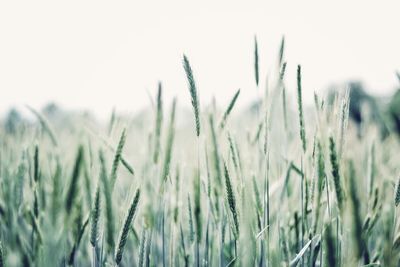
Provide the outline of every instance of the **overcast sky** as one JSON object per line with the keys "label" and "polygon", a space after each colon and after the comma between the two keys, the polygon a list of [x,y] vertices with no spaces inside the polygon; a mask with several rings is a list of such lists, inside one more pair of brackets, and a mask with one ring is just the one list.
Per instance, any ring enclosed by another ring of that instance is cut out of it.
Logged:
{"label": "overcast sky", "polygon": [[177,95],[181,105],[190,104],[186,81],[181,62],[184,52],[190,59],[203,103],[208,103],[214,94],[218,103],[225,104],[238,88],[243,89],[239,101],[242,105],[255,96],[253,65],[254,35],[258,36],[262,82],[275,65],[281,37],[286,36],[286,58],[289,66],[286,79],[289,86],[294,86],[296,65],[301,63],[303,71],[304,94],[309,98],[315,90],[325,89],[328,85],[352,79],[362,80],[368,89],[389,94],[398,83],[393,71],[400,68],[400,1],[266,1],[122,1],[99,1],[89,2],[81,1],[1,1],[0,9],[0,114],[11,106],[22,106],[26,104],[39,108],[48,101],[55,101],[67,108],[84,108],[92,110],[100,117],[107,116],[114,105],[120,111],[134,112],[149,104],[147,91],[154,95],[158,79],[163,82],[167,98]]}

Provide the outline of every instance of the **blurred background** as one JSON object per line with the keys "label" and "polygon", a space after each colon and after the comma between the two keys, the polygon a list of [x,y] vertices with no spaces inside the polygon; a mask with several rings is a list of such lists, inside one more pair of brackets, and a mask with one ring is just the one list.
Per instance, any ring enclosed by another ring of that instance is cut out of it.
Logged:
{"label": "blurred background", "polygon": [[286,82],[289,91],[295,89],[297,63],[302,65],[305,103],[312,103],[314,91],[324,94],[333,88],[345,88],[355,86],[361,95],[369,94],[389,104],[400,84],[395,71],[400,70],[399,1],[336,1],[332,3],[317,1],[192,1],[120,1],[116,2],[62,1],[1,1],[0,6],[0,117],[5,119],[11,108],[29,114],[24,105],[28,104],[38,110],[57,107],[68,110],[86,110],[101,119],[109,118],[113,107],[119,112],[135,114],[150,105],[150,95],[154,98],[158,81],[162,81],[166,99],[178,96],[180,106],[190,106],[189,95],[181,61],[184,52],[189,58],[193,68],[202,103],[209,103],[214,95],[218,104],[226,105],[236,90],[241,87],[241,95],[237,105],[244,107],[254,99],[257,93],[254,77],[254,37],[258,40],[262,89],[268,84],[268,76],[274,74],[281,40],[285,35],[285,58],[288,63]]}

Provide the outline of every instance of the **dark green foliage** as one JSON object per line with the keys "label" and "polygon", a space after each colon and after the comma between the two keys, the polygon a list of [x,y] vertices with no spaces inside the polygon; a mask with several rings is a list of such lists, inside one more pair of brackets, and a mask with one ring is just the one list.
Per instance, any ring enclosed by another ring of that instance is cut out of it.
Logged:
{"label": "dark green foliage", "polygon": [[337,260],[336,257],[337,253],[336,252],[336,244],[332,231],[332,227],[330,223],[325,230],[325,236],[324,236],[326,247],[326,256],[327,266],[333,267],[338,266]]}
{"label": "dark green foliage", "polygon": [[0,267],[3,267],[4,266],[4,262],[3,247],[2,242],[0,242]]}

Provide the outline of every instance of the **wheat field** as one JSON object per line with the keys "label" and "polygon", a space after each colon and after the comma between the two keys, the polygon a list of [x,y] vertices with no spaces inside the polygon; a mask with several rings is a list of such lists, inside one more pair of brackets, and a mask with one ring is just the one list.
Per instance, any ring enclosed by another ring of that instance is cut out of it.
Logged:
{"label": "wheat field", "polygon": [[[332,99],[316,94],[313,105],[303,104],[302,72],[307,71],[297,66],[297,73],[285,73],[284,40],[279,51],[275,76],[269,78],[269,87],[260,84],[265,74],[259,71],[259,50],[255,39],[254,54],[254,88],[239,88],[227,107],[211,103],[200,103],[201,88],[197,88],[195,66],[190,65],[190,55],[182,57],[182,79],[186,79],[190,98],[165,101],[161,81],[148,110],[134,117],[122,116],[114,111],[108,123],[101,123],[89,116],[77,114],[54,118],[27,106],[36,119],[30,123],[13,122],[0,128],[0,215],[0,266],[282,266],[400,266],[400,233],[396,207],[400,202],[399,171],[399,139],[392,130],[382,139],[379,128],[365,112],[361,127],[349,118],[350,94],[347,90],[337,92]],[[249,109],[235,107],[243,90],[257,90],[257,98]],[[297,80],[295,94],[289,93],[284,82],[289,79]],[[180,106],[183,102],[191,104],[193,108],[190,112]]]}

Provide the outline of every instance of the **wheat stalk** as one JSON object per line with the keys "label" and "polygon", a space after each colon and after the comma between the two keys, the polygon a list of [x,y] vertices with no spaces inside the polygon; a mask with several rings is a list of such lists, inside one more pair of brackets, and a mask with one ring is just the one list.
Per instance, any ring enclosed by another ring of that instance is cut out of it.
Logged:
{"label": "wheat stalk", "polygon": [[301,72],[301,67],[302,66],[298,65],[297,70],[297,89],[298,99],[297,97],[298,103],[299,125],[300,125],[300,137],[302,142],[302,146],[304,153],[306,150],[306,138],[305,127],[303,111],[302,91],[302,87],[301,80],[302,77]]}
{"label": "wheat stalk", "polygon": [[234,222],[235,236],[237,238],[239,234],[239,225],[238,214],[236,206],[236,201],[232,186],[230,177],[226,164],[224,163],[225,182],[226,190],[226,195],[229,206],[233,219]]}
{"label": "wheat stalk", "polygon": [[157,102],[156,120],[155,127],[155,133],[154,140],[155,138],[154,147],[154,151],[153,160],[155,164],[156,162],[157,164],[160,151],[160,139],[162,127],[163,116],[163,112],[162,91],[162,85],[160,81],[158,85]]}
{"label": "wheat stalk", "polygon": [[219,125],[219,126],[221,130],[224,129],[227,119],[233,108],[240,93],[240,89],[238,89],[238,90],[233,97],[230,102],[225,112],[224,113]]}
{"label": "wheat stalk", "polygon": [[125,218],[122,229],[121,229],[118,240],[118,245],[117,249],[115,253],[115,258],[114,258],[117,265],[119,265],[122,259],[122,257],[126,243],[128,234],[129,233],[130,225],[132,224],[133,218],[136,212],[137,208],[140,198],[140,189],[137,189],[137,190],[133,199],[130,206]]}
{"label": "wheat stalk", "polygon": [[69,215],[72,207],[75,202],[75,198],[77,194],[78,188],[78,181],[80,174],[82,166],[84,163],[83,151],[83,146],[79,146],[76,158],[75,163],[72,174],[71,179],[68,190],[66,196],[65,206],[66,210],[66,214]]}
{"label": "wheat stalk", "polygon": [[259,84],[259,62],[258,45],[257,38],[255,35],[254,40],[254,66],[255,80],[257,87]]}
{"label": "wheat stalk", "polygon": [[165,152],[164,161],[162,172],[162,181],[166,180],[170,172],[170,165],[172,157],[172,151],[175,133],[175,125],[174,127],[175,122],[176,102],[176,97],[173,101],[171,111],[169,126],[167,136]]}
{"label": "wheat stalk", "polygon": [[339,210],[342,211],[343,205],[343,201],[344,199],[339,170],[339,164],[337,156],[336,148],[335,143],[332,136],[329,139],[330,155],[330,159],[332,171],[332,173],[335,189]]}
{"label": "wheat stalk", "polygon": [[183,57],[183,64],[186,75],[188,82],[189,90],[191,97],[191,101],[195,117],[196,133],[197,136],[201,135],[200,134],[200,108],[197,90],[195,81],[193,76],[193,72],[188,59],[185,54]]}
{"label": "wheat stalk", "polygon": [[111,170],[110,178],[111,188],[111,193],[114,189],[115,184],[117,177],[117,173],[119,165],[122,155],[123,148],[125,144],[126,140],[126,129],[124,128],[121,134],[118,144],[115,154]]}

